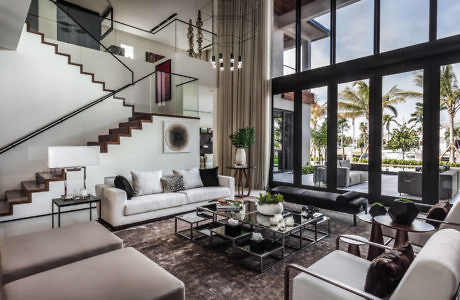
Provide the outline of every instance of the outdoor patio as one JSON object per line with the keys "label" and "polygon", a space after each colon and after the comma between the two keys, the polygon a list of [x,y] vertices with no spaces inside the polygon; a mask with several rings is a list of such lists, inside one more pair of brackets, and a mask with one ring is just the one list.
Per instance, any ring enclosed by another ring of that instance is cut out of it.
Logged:
{"label": "outdoor patio", "polygon": [[[420,197],[404,194],[399,194],[397,189],[398,187],[398,176],[394,175],[382,174],[382,195],[398,197],[401,196],[411,199],[416,200],[421,200]],[[273,173],[273,181],[280,182],[293,183],[293,172],[288,172],[286,173]],[[338,188],[341,190],[346,190],[351,191],[351,190],[362,193],[368,193],[368,181],[363,183],[354,185],[344,188]],[[302,175],[302,184],[305,185],[313,186],[313,174],[306,175]]]}

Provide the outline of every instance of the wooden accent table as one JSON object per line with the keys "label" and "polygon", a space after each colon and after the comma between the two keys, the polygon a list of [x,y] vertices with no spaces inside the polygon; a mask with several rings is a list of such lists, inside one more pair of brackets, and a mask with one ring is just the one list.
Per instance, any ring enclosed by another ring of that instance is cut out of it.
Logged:
{"label": "wooden accent table", "polygon": [[410,226],[399,224],[393,222],[389,215],[384,215],[382,216],[376,216],[374,219],[375,222],[382,225],[396,230],[396,234],[395,238],[394,247],[397,247],[408,241],[409,241],[408,232],[415,232],[419,233],[432,231],[436,228],[432,225],[418,220],[414,220],[414,222]]}
{"label": "wooden accent table", "polygon": [[[370,214],[363,214],[359,216],[360,220],[365,222],[368,223],[372,224],[370,240],[371,242],[380,244],[384,244],[382,229],[381,224],[375,222]],[[372,260],[377,257],[385,251],[383,248],[381,248],[371,245],[369,245],[367,260],[373,261]]]}
{"label": "wooden accent table", "polygon": [[[237,193],[235,196],[240,198],[247,197],[251,194],[252,186],[250,178],[250,170],[255,169],[255,167],[253,166],[229,166],[226,168],[234,171],[234,176],[236,181]],[[243,176],[245,181],[248,188],[248,190],[247,194],[244,194],[244,191]]]}

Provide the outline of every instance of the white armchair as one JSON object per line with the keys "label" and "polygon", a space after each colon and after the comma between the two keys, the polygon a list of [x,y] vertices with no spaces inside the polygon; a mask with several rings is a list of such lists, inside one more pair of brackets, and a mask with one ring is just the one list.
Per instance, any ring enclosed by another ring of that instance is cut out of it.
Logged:
{"label": "white armchair", "polygon": [[[433,235],[415,258],[399,284],[388,300],[430,300],[434,299],[449,300],[454,298],[458,293],[460,277],[460,232],[453,229],[445,229],[437,232]],[[361,299],[380,300],[382,299],[365,292],[364,287],[368,268],[371,262],[344,252],[336,250],[321,259],[306,269],[298,265],[288,265],[285,271],[285,300],[290,300],[290,271],[295,270],[302,272],[293,279],[292,294],[292,299],[296,300],[337,299]],[[363,238],[358,241],[387,249],[392,249],[386,246],[369,242]]]}

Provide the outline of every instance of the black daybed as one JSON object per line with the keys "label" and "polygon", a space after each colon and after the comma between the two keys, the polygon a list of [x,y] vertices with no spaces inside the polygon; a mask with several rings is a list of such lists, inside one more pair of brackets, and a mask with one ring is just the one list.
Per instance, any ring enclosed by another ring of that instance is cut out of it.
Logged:
{"label": "black daybed", "polygon": [[353,215],[353,222],[356,227],[356,215],[362,212],[368,213],[367,212],[368,199],[361,197],[356,192],[348,192],[344,194],[320,191],[284,186],[278,186],[270,189],[270,193],[279,193],[283,195],[286,202],[288,202],[303,205],[311,205],[322,209],[344,213],[351,214]]}

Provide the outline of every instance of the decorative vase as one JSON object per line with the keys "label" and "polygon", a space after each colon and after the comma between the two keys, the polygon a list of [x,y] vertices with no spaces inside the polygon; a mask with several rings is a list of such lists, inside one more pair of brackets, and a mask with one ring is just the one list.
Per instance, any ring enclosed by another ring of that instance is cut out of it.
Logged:
{"label": "decorative vase", "polygon": [[282,203],[279,203],[275,204],[261,204],[263,205],[258,204],[257,207],[257,211],[261,214],[269,216],[280,214],[283,212],[283,207]]}
{"label": "decorative vase", "polygon": [[236,152],[236,165],[241,166],[246,166],[246,152],[244,148],[238,148]]}
{"label": "decorative vase", "polygon": [[369,214],[373,217],[379,216],[381,215],[385,215],[387,212],[386,208],[384,206],[380,205],[372,205],[369,211]]}
{"label": "decorative vase", "polygon": [[409,202],[403,201],[396,199],[392,204],[388,212],[389,215],[394,222],[400,224],[410,226],[413,222],[417,216],[419,212],[416,206],[413,202]]}

